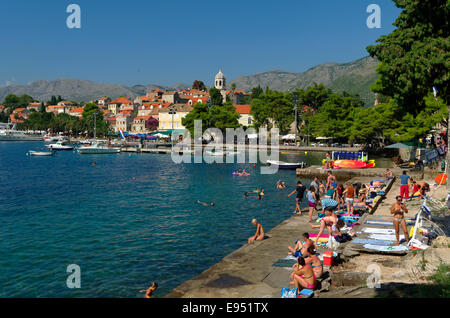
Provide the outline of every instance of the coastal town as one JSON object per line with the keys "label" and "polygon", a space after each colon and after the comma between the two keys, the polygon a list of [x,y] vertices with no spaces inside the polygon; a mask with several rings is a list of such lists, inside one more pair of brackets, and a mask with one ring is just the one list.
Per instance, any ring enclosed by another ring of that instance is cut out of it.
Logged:
{"label": "coastal town", "polygon": [[[15,72],[6,65],[5,86],[0,87],[0,211],[2,254],[0,261],[0,298],[145,298],[167,306],[167,311],[216,314],[237,304],[236,311],[295,312],[302,298],[318,298],[323,305],[331,298],[417,298],[449,299],[450,295],[450,149],[450,103],[449,0],[394,0],[382,5],[367,5],[362,28],[360,6],[328,1],[328,8],[295,2],[290,10],[259,2],[258,13],[246,3],[221,9],[214,2],[203,6],[201,22],[192,22],[199,9],[188,4],[173,10],[173,4],[141,2],[138,10],[129,6],[107,8],[122,15],[123,29],[93,29],[94,20],[80,21],[85,5],[73,5],[67,28],[48,37],[47,47],[58,37],[62,50],[73,65],[47,49],[41,65],[24,65],[23,44],[8,39],[20,54],[4,59],[21,68],[19,84],[15,83]],[[139,39],[139,48],[92,52],[86,49],[94,42],[99,49],[125,33],[129,42]],[[198,26],[217,21],[222,10],[246,16],[213,31]],[[171,12],[164,30],[158,30],[157,10]],[[347,14],[345,21],[324,23],[335,16],[338,9]],[[155,34],[141,23],[153,13]],[[90,1],[88,18],[105,9]],[[387,22],[380,12],[389,12],[390,27]],[[266,22],[278,21],[276,28]],[[198,44],[193,35],[202,37]],[[26,36],[18,31],[17,38]]]}
{"label": "coastal town", "polygon": [[[113,99],[106,96],[85,103],[94,103],[102,113],[104,120],[108,123],[110,131],[117,134],[121,131],[134,135],[149,134],[156,131],[166,133],[176,132],[180,135],[184,135],[185,129],[182,123],[182,119],[193,110],[195,103],[206,104],[210,103],[210,95],[203,83],[203,89],[194,88],[177,91],[166,91],[159,89],[148,91],[145,96],[139,96],[135,98],[124,96]],[[61,100],[55,105],[45,105],[41,102],[32,102],[25,106],[9,110],[10,113],[8,119],[10,123],[22,124],[27,120],[32,112],[39,112],[44,107],[46,112],[56,115],[63,114],[81,118],[85,107],[74,101]],[[246,127],[252,125],[252,116],[250,112],[250,105],[240,104],[250,93],[240,90],[226,90],[226,78],[220,69],[214,78],[215,88],[220,92],[224,103],[229,99],[232,103],[235,111],[239,116],[239,125]],[[8,112],[8,108],[0,104],[0,112]]]}

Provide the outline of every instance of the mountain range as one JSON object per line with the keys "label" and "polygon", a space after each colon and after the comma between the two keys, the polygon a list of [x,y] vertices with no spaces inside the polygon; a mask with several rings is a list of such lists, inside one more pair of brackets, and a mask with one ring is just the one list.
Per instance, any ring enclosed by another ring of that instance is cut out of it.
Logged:
{"label": "mountain range", "polygon": [[[346,64],[327,63],[316,66],[302,73],[296,73],[279,70],[274,70],[236,78],[229,83],[228,88],[234,82],[238,90],[250,91],[253,87],[260,86],[282,91],[291,91],[297,88],[305,88],[315,83],[323,83],[326,87],[338,92],[346,91],[350,93],[358,94],[363,98],[367,105],[373,105],[375,97],[369,87],[377,79],[376,67],[379,63],[371,57],[366,57]],[[12,84],[0,88],[0,102],[9,94],[21,95],[27,94],[40,101],[47,102],[52,95],[61,96],[65,99],[77,101],[88,101],[97,99],[104,96],[108,96],[114,99],[120,96],[126,96],[135,97],[145,95],[145,91],[157,88],[171,90],[178,90],[191,87],[191,85],[180,83],[170,86],[166,86],[154,84],[129,86],[118,84],[108,84],[79,79],[56,79],[51,81],[39,80],[26,85]]]}
{"label": "mountain range", "polygon": [[249,76],[242,76],[235,79],[231,82],[236,84],[237,89],[248,90],[259,85],[263,88],[268,87],[273,90],[286,91],[292,91],[296,88],[304,89],[314,83],[321,83],[336,92],[346,91],[350,93],[357,94],[365,101],[367,105],[374,105],[375,95],[370,89],[370,85],[376,81],[377,77],[376,68],[378,64],[377,60],[370,57],[366,57],[352,62],[343,64],[333,63],[326,63],[313,67],[302,73],[296,73],[279,70],[274,70],[261,73],[257,73]]}

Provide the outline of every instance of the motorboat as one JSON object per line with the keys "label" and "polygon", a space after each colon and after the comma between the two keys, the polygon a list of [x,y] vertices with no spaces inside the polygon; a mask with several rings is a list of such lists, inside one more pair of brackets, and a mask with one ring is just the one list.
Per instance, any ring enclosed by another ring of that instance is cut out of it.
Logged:
{"label": "motorboat", "polygon": [[52,152],[35,151],[30,150],[27,154],[27,155],[32,156],[53,156],[54,154],[53,150]]}
{"label": "motorboat", "polygon": [[68,142],[63,141],[59,141],[56,143],[45,146],[48,148],[52,150],[64,151],[65,150],[73,150],[74,147],[67,143]]}
{"label": "motorboat", "polygon": [[82,146],[77,149],[78,153],[83,154],[109,154],[120,153],[120,148],[117,148],[109,147],[100,142],[96,141],[95,141],[90,145],[86,145]]}
{"label": "motorboat", "polygon": [[274,167],[278,167],[278,169],[289,169],[304,168],[308,165],[307,164],[303,162],[295,163],[289,163],[281,161],[273,160],[267,160],[267,163]]}
{"label": "motorboat", "polygon": [[16,130],[16,124],[14,123],[0,123],[0,141],[42,141],[42,136],[38,135],[31,135],[24,133],[26,132]]}

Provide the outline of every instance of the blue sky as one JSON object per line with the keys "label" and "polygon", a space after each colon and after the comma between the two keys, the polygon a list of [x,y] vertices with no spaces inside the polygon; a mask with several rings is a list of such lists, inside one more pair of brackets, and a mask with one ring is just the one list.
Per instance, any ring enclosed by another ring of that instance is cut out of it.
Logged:
{"label": "blue sky", "polygon": [[[276,69],[302,73],[309,68],[325,62],[349,62],[368,55],[364,47],[374,43],[380,35],[388,34],[394,29],[392,25],[400,11],[390,0],[231,0],[223,1],[209,0],[181,1],[129,0],[125,1],[107,0],[2,0],[0,4],[1,55],[0,64],[0,87],[9,82],[24,84],[40,79],[75,78],[107,83],[118,83],[127,85],[146,84],[158,84],[169,85],[181,82],[190,84],[198,78],[210,86],[215,75],[220,67],[229,81],[239,76]],[[66,8],[71,2],[81,6],[81,29],[69,29],[66,25]],[[368,4],[378,4],[381,8],[381,29],[369,29],[366,24]]]}

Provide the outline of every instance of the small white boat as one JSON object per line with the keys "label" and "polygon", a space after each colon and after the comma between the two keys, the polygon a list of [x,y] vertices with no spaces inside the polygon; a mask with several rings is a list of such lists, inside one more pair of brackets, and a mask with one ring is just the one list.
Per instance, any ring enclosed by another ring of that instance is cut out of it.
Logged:
{"label": "small white boat", "polygon": [[92,145],[82,146],[78,148],[78,153],[83,154],[111,154],[120,153],[120,148],[116,148],[108,147],[104,145],[97,141],[93,141]]}
{"label": "small white boat", "polygon": [[211,151],[206,151],[206,154],[213,156],[218,156],[222,157],[227,156],[238,154],[239,154],[239,152],[231,151],[224,151],[226,152],[218,151],[213,152]]}
{"label": "small white boat", "polygon": [[73,150],[73,146],[69,145],[67,142],[61,141],[56,142],[58,143],[47,145],[46,147],[52,150],[58,150],[62,151],[67,150]]}
{"label": "small white boat", "polygon": [[303,162],[297,163],[289,163],[281,161],[271,160],[267,160],[267,163],[271,165],[271,166],[275,166],[279,168],[280,169],[289,169],[304,168],[308,165],[307,164]]}
{"label": "small white boat", "polygon": [[27,155],[32,156],[53,156],[54,154],[53,150],[52,152],[35,151],[30,150],[27,154]]}

